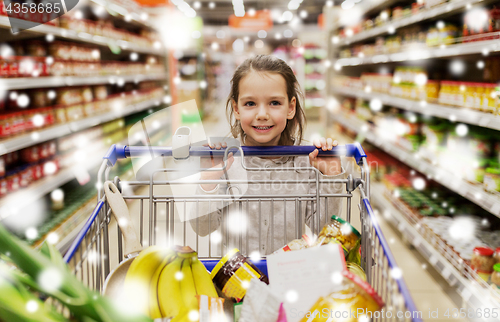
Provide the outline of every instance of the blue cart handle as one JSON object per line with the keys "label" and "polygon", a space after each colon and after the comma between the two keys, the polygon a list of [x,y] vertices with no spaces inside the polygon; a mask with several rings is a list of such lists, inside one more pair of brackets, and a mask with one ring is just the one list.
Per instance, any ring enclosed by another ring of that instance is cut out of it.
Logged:
{"label": "blue cart handle", "polygon": [[[108,166],[114,166],[117,160],[131,157],[150,156],[172,156],[172,147],[149,146],[132,146],[112,145],[103,159],[108,159]],[[317,148],[314,146],[275,146],[267,147],[241,146],[245,156],[273,157],[284,156],[300,156],[307,155]],[[359,143],[349,144],[336,146],[332,150],[328,151],[319,150],[319,156],[339,156],[354,157],[358,165],[362,165],[362,158],[366,158],[366,154]],[[198,157],[207,156],[216,156],[223,157],[226,149],[217,150],[202,146],[191,146],[188,155]],[[238,149],[234,148],[234,155],[239,155],[240,153]]]}

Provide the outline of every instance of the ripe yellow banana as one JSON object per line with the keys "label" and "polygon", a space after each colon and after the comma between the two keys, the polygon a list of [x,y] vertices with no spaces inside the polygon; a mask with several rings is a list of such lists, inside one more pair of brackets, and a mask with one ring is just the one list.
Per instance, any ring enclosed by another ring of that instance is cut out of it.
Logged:
{"label": "ripe yellow banana", "polygon": [[181,292],[180,281],[177,279],[182,276],[181,265],[184,258],[177,256],[171,263],[159,268],[157,288],[157,295],[160,311],[162,317],[173,317],[177,316],[184,306],[183,298]]}
{"label": "ripe yellow banana", "polygon": [[193,257],[191,267],[196,288],[198,295],[208,295],[206,296],[217,298],[218,294],[216,290],[210,275],[201,261],[197,257]]}
{"label": "ripe yellow banana", "polygon": [[124,283],[124,293],[127,297],[127,302],[134,306],[136,309],[145,314],[149,314],[151,305],[157,306],[157,301],[150,301],[150,288],[152,283],[152,279],[155,273],[166,257],[167,259],[172,252],[172,251],[166,248],[154,245],[143,250],[133,261],[127,273]]}
{"label": "ripe yellow banana", "polygon": [[191,267],[191,260],[192,254],[179,254],[179,257],[183,257],[184,259],[182,263],[182,269],[183,277],[180,282],[181,292],[183,299],[184,305],[189,311],[193,310],[198,311],[198,301],[196,297],[197,291],[196,293],[196,288]]}
{"label": "ripe yellow banana", "polygon": [[163,316],[161,312],[160,307],[158,296],[158,285],[160,276],[166,266],[170,264],[175,258],[175,254],[171,257],[166,257],[157,269],[152,278],[151,281],[149,297],[149,316],[153,319],[162,318]]}

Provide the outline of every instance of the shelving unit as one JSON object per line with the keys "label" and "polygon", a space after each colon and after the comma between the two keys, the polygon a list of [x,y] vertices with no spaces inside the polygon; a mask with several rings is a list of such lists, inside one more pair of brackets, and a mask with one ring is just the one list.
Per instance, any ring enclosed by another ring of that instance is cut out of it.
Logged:
{"label": "shelving unit", "polygon": [[[424,44],[421,48],[410,48],[406,51],[395,53],[379,55],[362,57],[342,58],[335,61],[334,63],[343,66],[355,66],[393,62],[400,62],[422,60],[437,58],[453,57],[467,55],[500,52],[500,44],[497,38],[494,40],[488,40],[471,42],[432,48],[426,48]],[[500,33],[493,33],[496,35],[500,34]]]}
{"label": "shelving unit", "polygon": [[[391,202],[387,197],[387,189],[380,183],[372,183],[372,196],[373,204],[376,208],[383,209],[383,216],[397,228],[409,243],[413,245],[421,254],[445,279],[449,284],[455,287],[458,293],[468,305],[473,308],[483,307],[488,304],[491,308],[500,306],[500,298],[492,297],[492,292],[482,283],[470,279],[466,277],[469,273],[465,268],[463,262],[450,248],[433,235],[431,231],[415,220],[412,215],[408,213],[405,207]],[[487,299],[492,299],[489,304]]]}
{"label": "shelving unit", "polygon": [[494,215],[500,218],[500,193],[492,194],[484,191],[482,187],[472,184],[458,177],[454,174],[444,169],[439,168],[427,161],[422,159],[416,154],[408,151],[392,143],[386,141],[368,130],[369,128],[367,124],[356,118],[340,114],[335,114],[334,119],[340,124],[352,131],[357,132],[368,141],[397,159],[446,187],[480,206]]}
{"label": "shelving unit", "polygon": [[114,13],[120,16],[119,17],[127,22],[131,22],[151,28],[155,28],[148,21],[148,19],[144,19],[144,17],[148,18],[147,14],[137,3],[133,2],[134,8],[126,8],[118,4],[113,1],[103,0],[91,0],[92,2],[101,6],[105,8],[110,12]]}
{"label": "shelving unit", "polygon": [[149,100],[134,105],[130,105],[118,111],[115,111],[69,123],[56,126],[36,132],[36,136],[33,135],[33,132],[3,141],[0,145],[0,155],[2,155],[14,151],[42,142],[61,137],[73,133],[125,116],[140,112],[158,104],[160,102],[156,100]]}
{"label": "shelving unit", "polygon": [[[80,8],[102,6],[109,14],[107,19],[113,21],[110,32],[119,31],[115,33],[130,41],[117,39],[113,36],[106,37],[90,33],[43,24],[16,34],[10,32],[10,19],[5,16],[0,16],[0,32],[3,40],[14,47],[10,42],[25,41],[32,38],[43,39],[45,35],[53,36],[56,40],[73,45],[98,49],[100,53],[100,62],[123,63],[129,53],[145,54],[129,59],[136,64],[142,60],[144,65],[151,55],[157,56],[164,65],[168,66],[166,49],[158,41],[150,40],[149,35],[155,28],[149,21],[147,12],[133,0],[122,0],[118,2],[111,0],[83,0],[86,2]],[[142,85],[133,86],[129,84],[151,81],[158,81],[165,85],[168,81],[168,71],[160,68],[142,68],[143,74],[125,74],[125,70],[112,71],[113,74],[94,73],[98,76],[56,76],[40,77],[0,78],[0,88],[5,91],[37,89],[55,89],[63,87],[77,86],[127,84],[121,89],[116,86],[107,86],[110,95],[122,91],[130,91],[124,87],[142,89]],[[126,116],[130,116],[157,107],[162,103],[162,98],[158,98],[131,104],[138,101],[127,100],[122,108],[110,109],[103,113],[74,121],[3,139],[0,143],[0,156],[26,148],[47,141],[56,139],[94,127]],[[42,178],[17,191],[12,191],[0,198],[0,221],[12,215],[14,220],[16,213],[20,215],[23,207],[43,198],[54,190],[75,179],[77,171],[93,171],[100,165],[108,147],[102,150],[99,145],[99,151],[95,151],[80,163],[63,168],[56,174]],[[61,214],[71,213],[66,221],[71,221],[78,215],[82,221],[90,212],[84,205],[85,214],[80,210],[76,212],[69,210]],[[20,161],[7,169],[13,175],[18,175],[20,166],[32,167],[32,163]],[[120,31],[125,31],[132,29],[135,34],[130,37]],[[28,57],[24,52],[32,52],[26,49],[16,56]],[[81,28],[92,30],[91,25],[85,25]],[[42,56],[51,54],[48,48]],[[114,138],[120,137],[120,133],[116,132]],[[124,140],[121,144],[129,144],[128,140]],[[148,37],[145,42],[140,36]],[[51,38],[46,38],[48,43],[40,42],[47,45]],[[79,62],[79,58],[71,58],[75,61]],[[146,89],[152,84],[144,84]],[[19,24],[24,20],[18,20]]]}
{"label": "shelving unit", "polygon": [[70,76],[56,77],[58,76],[50,77],[27,77],[4,79],[0,79],[0,86],[5,90],[11,90],[35,88],[57,87],[66,86],[95,85],[108,83],[113,84],[118,81],[129,82],[136,82],[159,80],[166,80],[168,76],[164,73],[156,73],[158,74],[144,75],[124,75],[122,76],[118,75],[100,76],[84,77]]}
{"label": "shelving unit", "polygon": [[[164,55],[164,51],[160,48],[154,48],[141,46],[124,40],[117,40],[97,35],[93,35],[83,32],[79,32],[69,29],[61,28],[45,24],[43,24],[27,30],[26,32],[42,34],[50,34],[67,40],[80,41],[90,44],[94,44],[102,46],[119,46],[122,50],[133,51],[139,53],[160,55]],[[9,18],[5,16],[0,16],[0,28],[10,28]],[[13,18],[20,26],[25,21]]]}
{"label": "shelving unit", "polygon": [[[457,1],[448,2],[438,5],[407,18],[402,18],[390,21],[380,26],[364,31],[347,38],[342,39],[335,45],[339,46],[343,46],[368,39],[388,33],[388,28],[391,27],[397,29],[421,22],[427,20],[458,12],[468,5],[473,5],[478,3],[489,2],[484,0],[455,0]],[[384,6],[388,6],[387,2],[384,2]]]}
{"label": "shelving unit", "polygon": [[336,94],[360,98],[366,100],[379,99],[383,104],[396,107],[410,111],[447,119],[453,121],[466,123],[496,130],[500,130],[500,116],[464,108],[446,106],[444,105],[429,103],[425,101],[416,101],[392,96],[387,94],[377,93],[367,93],[367,92],[343,87],[345,88],[335,88],[331,90]]}

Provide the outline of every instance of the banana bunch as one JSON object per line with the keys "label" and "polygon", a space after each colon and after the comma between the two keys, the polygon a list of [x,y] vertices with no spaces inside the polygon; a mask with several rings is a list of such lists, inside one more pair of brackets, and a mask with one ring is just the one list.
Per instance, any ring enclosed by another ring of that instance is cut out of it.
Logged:
{"label": "banana bunch", "polygon": [[198,321],[199,307],[197,295],[206,295],[217,299],[218,295],[210,276],[205,267],[199,260],[196,253],[189,247],[176,247],[175,251],[162,249],[156,246],[152,246],[141,252],[134,260],[127,273],[124,286],[124,291],[133,297],[144,313],[148,314],[153,319],[165,317],[174,317],[174,321]]}

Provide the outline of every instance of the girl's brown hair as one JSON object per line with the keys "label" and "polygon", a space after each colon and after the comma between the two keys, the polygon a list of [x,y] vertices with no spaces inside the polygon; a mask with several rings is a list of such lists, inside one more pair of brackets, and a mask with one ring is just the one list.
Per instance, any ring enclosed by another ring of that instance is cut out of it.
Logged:
{"label": "girl's brown hair", "polygon": [[306,121],[304,112],[302,108],[301,101],[303,96],[296,78],[292,70],[288,64],[282,60],[274,56],[266,55],[257,55],[259,56],[247,59],[236,69],[231,81],[231,90],[226,105],[226,112],[231,128],[231,132],[234,138],[240,137],[244,138],[245,135],[241,126],[240,121],[234,118],[234,112],[232,104],[233,99],[237,103],[239,95],[239,84],[241,79],[253,71],[275,73],[281,75],[285,80],[287,89],[286,89],[289,102],[294,96],[296,100],[296,111],[293,119],[287,121],[287,125],[282,133],[278,145],[289,145],[300,144],[305,126]]}

